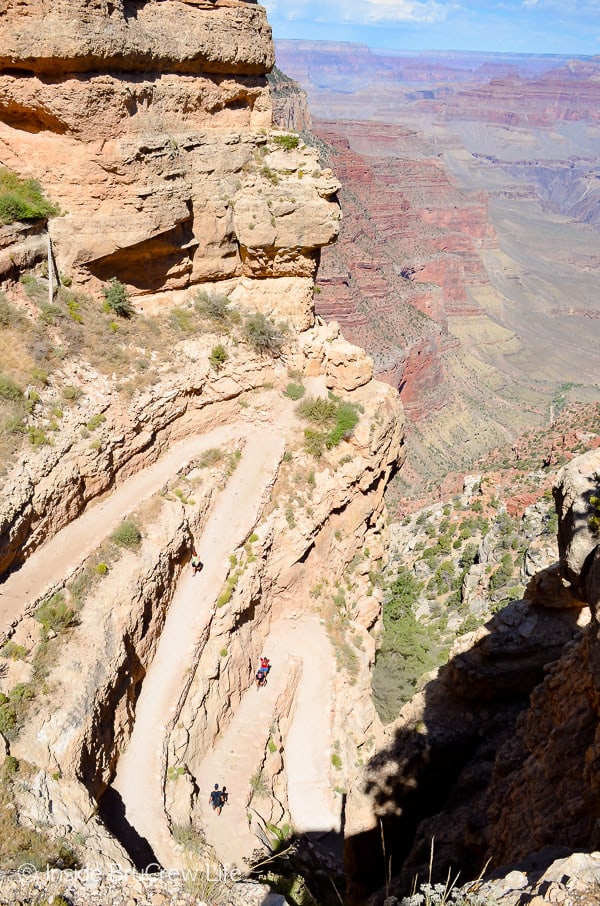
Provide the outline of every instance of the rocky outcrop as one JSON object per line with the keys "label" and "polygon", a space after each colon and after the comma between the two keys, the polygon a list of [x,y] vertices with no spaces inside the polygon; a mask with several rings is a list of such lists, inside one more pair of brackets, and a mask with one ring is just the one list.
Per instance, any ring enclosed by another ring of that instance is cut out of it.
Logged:
{"label": "rocky outcrop", "polygon": [[[397,889],[407,890],[415,876],[427,879],[430,842],[435,839],[434,863],[442,878],[449,868],[475,878],[490,858],[492,869],[524,865],[533,854],[547,852],[540,860],[540,876],[552,860],[557,842],[569,852],[597,847],[598,784],[596,780],[598,712],[598,642],[594,570],[599,544],[595,524],[599,455],[595,449],[570,462],[558,475],[554,491],[559,520],[560,568],[549,565],[539,546],[534,552],[542,569],[528,582],[527,599],[506,605],[476,633],[464,636],[454,645],[449,660],[402,711],[399,719],[386,727],[387,742],[367,764],[361,795],[350,794],[347,806],[348,836],[347,851],[356,902],[377,885],[378,874],[365,868],[364,850],[380,848],[383,832],[386,850],[402,866]],[[521,902],[508,880],[500,892],[508,903]],[[369,828],[368,812],[377,819]],[[495,874],[506,876],[509,868]]]}
{"label": "rocky outcrop", "polygon": [[5,9],[0,50],[0,139],[3,162],[23,176],[37,177],[63,212],[49,227],[60,271],[93,286],[116,275],[136,293],[178,288],[205,281],[247,276],[266,278],[314,276],[320,247],[334,239],[338,229],[337,182],[319,167],[315,154],[304,147],[283,146],[270,141],[265,133],[271,124],[271,105],[266,75],[273,65],[273,47],[264,9],[252,3],[178,3],[146,2],[133,9],[122,3],[53,7],[49,14],[40,3]]}
{"label": "rocky outcrop", "polygon": [[273,105],[273,121],[281,128],[300,132],[311,129],[312,121],[305,92],[301,89],[300,85],[275,66],[268,77]]}
{"label": "rocky outcrop", "polygon": [[600,548],[597,521],[598,502],[600,498],[600,450],[596,449],[578,458],[561,471],[554,490],[556,504],[559,515],[559,530],[558,535],[559,549],[564,576],[576,592],[593,607],[595,612],[600,601]]}

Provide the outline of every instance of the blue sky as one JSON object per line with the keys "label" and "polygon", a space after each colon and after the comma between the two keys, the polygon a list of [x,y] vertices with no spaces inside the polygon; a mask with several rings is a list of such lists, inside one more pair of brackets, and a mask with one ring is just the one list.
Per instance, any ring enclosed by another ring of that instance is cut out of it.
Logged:
{"label": "blue sky", "polygon": [[360,42],[375,47],[409,50],[458,50],[527,53],[552,53],[572,55],[592,55],[600,53],[600,0],[467,0],[336,0],[261,0],[267,9],[275,40],[294,38]]}

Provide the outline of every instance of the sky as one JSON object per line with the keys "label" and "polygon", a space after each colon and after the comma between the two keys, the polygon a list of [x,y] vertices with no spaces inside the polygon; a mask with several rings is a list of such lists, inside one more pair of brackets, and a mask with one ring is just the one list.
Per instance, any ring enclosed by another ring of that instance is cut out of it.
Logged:
{"label": "sky", "polygon": [[579,55],[600,54],[600,0],[337,0],[258,0],[266,7],[275,39],[302,39],[348,41],[366,44],[371,47],[404,50],[452,50]]}

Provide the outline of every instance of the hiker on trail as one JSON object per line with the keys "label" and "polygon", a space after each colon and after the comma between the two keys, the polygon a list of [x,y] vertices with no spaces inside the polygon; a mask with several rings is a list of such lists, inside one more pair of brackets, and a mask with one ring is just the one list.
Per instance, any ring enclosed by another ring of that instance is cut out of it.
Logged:
{"label": "hiker on trail", "polygon": [[223,803],[223,798],[222,800],[223,792],[219,788],[218,782],[216,783],[213,790],[211,792],[209,798],[209,803],[214,811],[216,811],[218,816],[219,814],[220,816]]}
{"label": "hiker on trail", "polygon": [[192,567],[192,574],[195,576],[198,572],[202,570],[203,564],[194,548],[192,551],[191,565]]}
{"label": "hiker on trail", "polygon": [[227,804],[229,795],[226,786],[223,786],[221,793],[221,806]]}
{"label": "hiker on trail", "polygon": [[260,667],[259,669],[263,671],[265,675],[269,673],[271,667],[270,662],[268,658],[263,655],[260,659]]}
{"label": "hiker on trail", "polygon": [[261,667],[257,672],[255,676],[256,685],[257,689],[262,688],[260,687],[266,686],[267,682],[266,673]]}

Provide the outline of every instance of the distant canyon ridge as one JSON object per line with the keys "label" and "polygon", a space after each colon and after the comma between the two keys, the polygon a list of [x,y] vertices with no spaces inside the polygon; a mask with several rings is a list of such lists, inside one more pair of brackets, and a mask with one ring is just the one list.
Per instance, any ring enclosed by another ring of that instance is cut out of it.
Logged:
{"label": "distant canyon ridge", "polygon": [[565,400],[593,401],[600,398],[598,348],[600,337],[600,141],[600,59],[442,52],[415,54],[375,51],[360,45],[299,41],[276,42],[277,65],[306,91],[314,135],[327,144],[320,147],[343,186],[340,195],[344,218],[338,244],[323,251],[318,283],[317,312],[339,321],[346,337],[368,349],[380,377],[399,388],[410,426],[409,452],[402,476],[403,493],[423,490],[425,478],[437,483],[447,471],[468,469],[484,452],[511,442],[524,428],[549,424]]}

